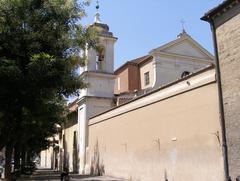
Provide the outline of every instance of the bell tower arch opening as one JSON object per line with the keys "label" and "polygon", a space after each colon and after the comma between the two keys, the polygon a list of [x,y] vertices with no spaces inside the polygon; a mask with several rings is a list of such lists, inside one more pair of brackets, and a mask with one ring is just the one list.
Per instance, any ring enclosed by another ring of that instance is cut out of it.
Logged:
{"label": "bell tower arch opening", "polygon": [[104,70],[105,58],[105,47],[103,45],[99,45],[97,46],[96,47],[96,70],[98,71],[102,71]]}

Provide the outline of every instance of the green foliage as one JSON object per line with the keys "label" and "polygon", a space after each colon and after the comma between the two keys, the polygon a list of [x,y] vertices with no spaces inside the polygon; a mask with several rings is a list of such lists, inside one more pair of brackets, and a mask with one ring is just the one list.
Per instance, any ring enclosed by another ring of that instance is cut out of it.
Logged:
{"label": "green foliage", "polygon": [[79,57],[79,52],[84,49],[87,43],[90,47],[95,45],[96,37],[93,30],[85,27],[81,26],[80,21],[85,16],[84,8],[89,2],[80,2],[76,0],[0,0],[0,99],[0,148],[7,144],[19,144],[26,149],[33,151],[38,151],[49,144],[47,138],[56,132],[54,125],[57,123],[61,124],[64,120],[66,114],[65,97],[77,94],[77,90],[86,86],[76,73],[77,68],[85,63],[85,57]]}

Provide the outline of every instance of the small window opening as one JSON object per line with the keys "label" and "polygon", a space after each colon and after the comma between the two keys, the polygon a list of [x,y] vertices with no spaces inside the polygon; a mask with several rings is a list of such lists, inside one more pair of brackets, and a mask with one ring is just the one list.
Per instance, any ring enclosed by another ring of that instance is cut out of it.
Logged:
{"label": "small window opening", "polygon": [[144,80],[145,86],[149,85],[150,81],[149,72],[145,72],[147,73],[144,73]]}
{"label": "small window opening", "polygon": [[183,78],[191,74],[190,73],[189,71],[185,71],[181,74],[181,78]]}

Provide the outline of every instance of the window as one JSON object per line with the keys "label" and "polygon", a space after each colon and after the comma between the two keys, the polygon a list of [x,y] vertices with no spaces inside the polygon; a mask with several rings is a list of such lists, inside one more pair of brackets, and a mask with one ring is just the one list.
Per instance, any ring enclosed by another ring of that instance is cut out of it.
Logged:
{"label": "window", "polygon": [[121,85],[120,78],[119,76],[117,79],[117,83],[118,87],[117,85],[119,91],[121,89]]}
{"label": "window", "polygon": [[185,71],[181,74],[181,78],[183,78],[191,74],[189,73],[191,72]]}
{"label": "window", "polygon": [[149,85],[150,81],[149,72],[145,72],[147,73],[144,73],[144,80],[145,86]]}

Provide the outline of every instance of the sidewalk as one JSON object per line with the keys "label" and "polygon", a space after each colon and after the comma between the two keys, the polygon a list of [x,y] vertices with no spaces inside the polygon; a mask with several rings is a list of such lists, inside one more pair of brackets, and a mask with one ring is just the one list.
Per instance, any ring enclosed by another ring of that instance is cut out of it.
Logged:
{"label": "sidewalk", "polygon": [[55,172],[51,170],[47,169],[40,169],[33,173],[33,175],[28,175],[30,176],[26,175],[20,177],[22,178],[17,179],[17,181],[41,181],[39,180],[44,181],[60,181],[60,172]]}
{"label": "sidewalk", "polygon": [[[60,172],[56,172],[51,170],[43,169],[39,170],[37,170],[33,175],[29,176],[23,176],[19,179],[17,181],[53,181],[60,181]],[[70,174],[69,177],[69,181],[125,181],[127,180],[119,179],[115,178],[106,176],[95,176],[82,175]]]}
{"label": "sidewalk", "polygon": [[106,176],[93,177],[91,176],[73,177],[70,176],[70,181],[125,181],[127,180],[119,179],[115,178]]}

